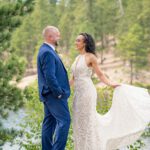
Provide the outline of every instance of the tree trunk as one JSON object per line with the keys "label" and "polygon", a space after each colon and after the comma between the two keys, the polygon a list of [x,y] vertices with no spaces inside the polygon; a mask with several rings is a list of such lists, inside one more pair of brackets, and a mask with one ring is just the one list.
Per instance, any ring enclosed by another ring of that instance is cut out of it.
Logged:
{"label": "tree trunk", "polygon": [[133,80],[133,60],[131,58],[130,63],[130,83],[132,86]]}
{"label": "tree trunk", "polygon": [[103,52],[106,46],[106,39],[104,34],[103,33],[101,37],[101,41],[102,45],[101,43],[102,50],[101,48],[101,63],[102,65],[104,60],[103,56]]}
{"label": "tree trunk", "polygon": [[118,2],[120,9],[120,13],[122,17],[124,15],[124,11],[122,3],[122,0],[118,0]]}

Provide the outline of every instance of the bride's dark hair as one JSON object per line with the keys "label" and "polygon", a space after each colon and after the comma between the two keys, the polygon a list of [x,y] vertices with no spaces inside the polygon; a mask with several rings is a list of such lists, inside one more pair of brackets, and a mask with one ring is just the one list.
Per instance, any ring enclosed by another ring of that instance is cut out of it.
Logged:
{"label": "bride's dark hair", "polygon": [[86,33],[81,33],[78,35],[82,35],[84,37],[85,47],[86,52],[93,53],[95,55],[96,55],[95,48],[96,50],[95,46],[95,42],[93,38],[90,34]]}

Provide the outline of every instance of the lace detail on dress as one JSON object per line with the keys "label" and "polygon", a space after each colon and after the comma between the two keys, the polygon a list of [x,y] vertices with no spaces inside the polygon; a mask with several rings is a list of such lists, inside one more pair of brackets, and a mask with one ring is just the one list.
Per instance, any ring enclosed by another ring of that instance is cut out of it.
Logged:
{"label": "lace detail on dress", "polygon": [[73,135],[75,150],[110,150],[119,148],[126,145],[130,144],[139,138],[139,137],[150,120],[150,97],[148,93],[145,89],[123,84],[115,89],[113,95],[113,103],[111,109],[105,115],[101,115],[97,113],[96,108],[96,104],[97,94],[96,89],[91,79],[92,69],[87,66],[85,59],[85,55],[79,55],[75,60],[71,68],[74,78],[75,86],[74,90],[73,105]]}

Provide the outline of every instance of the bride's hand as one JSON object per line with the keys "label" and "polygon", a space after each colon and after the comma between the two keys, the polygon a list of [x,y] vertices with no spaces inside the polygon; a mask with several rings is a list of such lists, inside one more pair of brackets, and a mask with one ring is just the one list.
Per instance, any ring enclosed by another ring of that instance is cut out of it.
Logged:
{"label": "bride's hand", "polygon": [[117,86],[121,86],[121,84],[117,83],[111,83],[110,86],[114,88],[119,87]]}
{"label": "bride's hand", "polygon": [[74,77],[73,75],[69,81],[70,86],[72,86],[74,83]]}

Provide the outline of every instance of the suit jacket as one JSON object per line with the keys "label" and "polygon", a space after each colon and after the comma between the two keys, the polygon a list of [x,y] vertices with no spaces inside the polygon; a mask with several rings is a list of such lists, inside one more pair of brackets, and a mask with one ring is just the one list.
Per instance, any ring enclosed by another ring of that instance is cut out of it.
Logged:
{"label": "suit jacket", "polygon": [[[42,43],[44,44],[40,47],[39,52],[37,58],[37,62],[38,80],[38,84],[39,94],[40,100],[44,102],[46,99],[47,101],[47,96],[50,98],[61,99],[67,99],[70,95],[70,89],[67,72],[61,60],[55,51],[50,46],[45,43]],[[61,94],[61,98],[60,97]]]}

